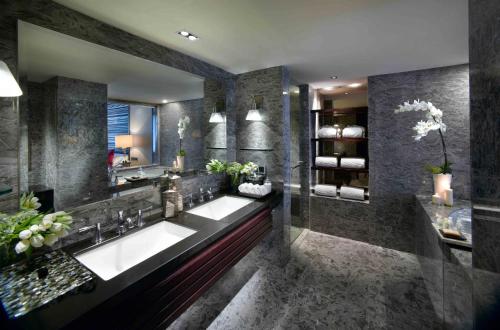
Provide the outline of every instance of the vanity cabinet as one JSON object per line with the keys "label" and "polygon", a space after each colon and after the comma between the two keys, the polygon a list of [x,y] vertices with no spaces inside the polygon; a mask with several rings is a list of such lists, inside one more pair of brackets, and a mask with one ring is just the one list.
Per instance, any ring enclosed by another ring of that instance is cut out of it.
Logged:
{"label": "vanity cabinet", "polygon": [[86,329],[93,328],[122,329],[164,329],[181,314],[233,266],[253,248],[272,228],[271,210],[267,208],[258,213],[181,265],[174,270],[164,270],[160,269],[115,297],[95,308],[85,315],[68,325],[67,329]]}

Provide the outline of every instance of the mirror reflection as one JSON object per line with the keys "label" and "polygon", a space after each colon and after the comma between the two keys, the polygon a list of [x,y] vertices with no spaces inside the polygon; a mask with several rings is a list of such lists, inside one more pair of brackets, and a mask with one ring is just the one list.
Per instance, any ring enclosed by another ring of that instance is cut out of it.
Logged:
{"label": "mirror reflection", "polygon": [[166,172],[193,173],[203,169],[207,159],[216,153],[219,158],[225,159],[225,121],[208,121],[213,111],[224,115],[223,96],[204,99],[205,84],[212,85],[201,77],[176,69],[81,40],[24,22],[19,22],[19,62],[21,86],[24,92],[20,102],[22,129],[20,143],[21,190],[47,193],[47,208],[58,210],[116,196],[125,190],[150,185],[152,180]]}

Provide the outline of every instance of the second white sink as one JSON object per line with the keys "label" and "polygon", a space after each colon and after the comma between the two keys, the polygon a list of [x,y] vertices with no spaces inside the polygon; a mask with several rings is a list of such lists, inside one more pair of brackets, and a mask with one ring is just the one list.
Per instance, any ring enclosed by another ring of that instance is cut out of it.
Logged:
{"label": "second white sink", "polygon": [[248,198],[228,196],[223,196],[212,201],[187,211],[185,212],[214,220],[220,220],[225,217],[233,213],[247,205],[253,202],[253,200]]}
{"label": "second white sink", "polygon": [[163,221],[126,236],[120,238],[89,251],[76,256],[76,259],[106,281],[114,277],[158,253],[194,234],[196,231],[167,221]]}

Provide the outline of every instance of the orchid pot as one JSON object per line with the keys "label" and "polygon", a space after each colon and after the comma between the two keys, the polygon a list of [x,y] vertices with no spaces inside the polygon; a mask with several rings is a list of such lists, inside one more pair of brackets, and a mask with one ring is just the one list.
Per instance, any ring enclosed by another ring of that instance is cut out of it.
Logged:
{"label": "orchid pot", "polygon": [[434,190],[434,194],[436,194],[440,196],[440,197],[444,199],[445,193],[446,190],[451,189],[452,175],[453,174],[445,173],[441,173],[437,174],[433,174]]}

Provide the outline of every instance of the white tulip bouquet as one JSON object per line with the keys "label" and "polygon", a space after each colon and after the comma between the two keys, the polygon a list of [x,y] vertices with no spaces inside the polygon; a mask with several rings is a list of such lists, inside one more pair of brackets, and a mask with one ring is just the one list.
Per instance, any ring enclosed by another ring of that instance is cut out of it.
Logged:
{"label": "white tulip bouquet", "polygon": [[444,157],[444,163],[440,166],[427,166],[426,168],[434,174],[438,174],[442,173],[447,174],[451,174],[452,170],[451,167],[452,163],[448,161],[448,157],[444,137],[447,127],[443,121],[443,112],[430,102],[415,100],[413,103],[405,102],[397,108],[394,112],[399,113],[414,111],[421,111],[426,113],[426,120],[417,122],[413,129],[417,134],[413,136],[416,141],[420,141],[423,137],[427,136],[430,131],[437,130],[440,136]]}
{"label": "white tulip bouquet", "polygon": [[12,215],[0,214],[0,245],[5,249],[1,256],[0,265],[8,264],[13,257],[11,252],[15,251],[16,254],[25,253],[28,257],[34,248],[40,248],[43,246],[51,246],[59,240],[59,238],[66,236],[72,222],[72,216],[63,211],[47,214],[41,213],[37,210],[41,205],[36,197],[31,193],[22,195],[20,201],[20,211]]}

